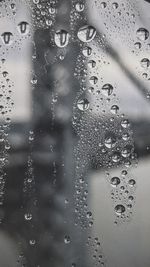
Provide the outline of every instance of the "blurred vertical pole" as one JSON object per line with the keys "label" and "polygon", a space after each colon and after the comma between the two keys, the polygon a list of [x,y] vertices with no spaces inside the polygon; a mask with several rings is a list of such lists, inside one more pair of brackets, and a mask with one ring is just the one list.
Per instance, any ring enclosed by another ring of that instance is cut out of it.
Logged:
{"label": "blurred vertical pole", "polygon": [[[36,187],[38,198],[39,238],[37,256],[37,264],[45,267],[54,266],[69,267],[76,257],[74,237],[75,236],[74,223],[73,191],[74,183],[74,163],[73,154],[74,138],[72,127],[72,117],[73,103],[78,89],[78,85],[74,77],[74,70],[79,49],[78,45],[70,42],[66,48],[62,49],[52,44],[50,36],[59,30],[64,30],[70,34],[70,21],[71,1],[65,0],[59,0],[57,3],[57,13],[56,18],[55,29],[52,33],[50,29],[39,29],[35,31],[34,37],[36,52],[36,58],[34,66],[36,76],[38,81],[33,93],[34,113],[34,132],[35,136],[34,147],[34,154]],[[44,158],[45,154],[49,158]]]}

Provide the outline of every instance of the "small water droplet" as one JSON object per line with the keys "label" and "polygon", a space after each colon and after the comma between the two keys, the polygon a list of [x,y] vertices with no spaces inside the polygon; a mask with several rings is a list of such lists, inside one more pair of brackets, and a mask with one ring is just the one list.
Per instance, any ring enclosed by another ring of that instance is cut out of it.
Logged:
{"label": "small water droplet", "polygon": [[121,126],[124,128],[128,128],[130,125],[129,121],[126,119],[125,119],[121,122]]}
{"label": "small water droplet", "polygon": [[32,246],[34,246],[36,243],[37,242],[33,239],[29,241],[29,244]]}
{"label": "small water droplet", "polygon": [[141,67],[146,68],[148,68],[150,66],[150,62],[148,58],[143,58],[141,61]]}
{"label": "small water droplet", "polygon": [[117,114],[119,110],[119,107],[117,105],[113,105],[111,108],[111,113],[113,114]]}
{"label": "small water droplet", "polygon": [[64,242],[65,244],[69,244],[71,242],[70,237],[71,236],[65,236],[64,238]]}
{"label": "small water droplet", "polygon": [[107,148],[111,149],[115,146],[116,142],[116,138],[114,134],[110,133],[107,133],[105,136],[105,142],[104,143]]}
{"label": "small water droplet", "polygon": [[136,183],[134,179],[130,179],[128,183],[129,183],[130,186],[134,186]]}
{"label": "small water droplet", "polygon": [[32,218],[32,214],[28,213],[27,213],[24,215],[25,219],[25,220],[30,221]]}

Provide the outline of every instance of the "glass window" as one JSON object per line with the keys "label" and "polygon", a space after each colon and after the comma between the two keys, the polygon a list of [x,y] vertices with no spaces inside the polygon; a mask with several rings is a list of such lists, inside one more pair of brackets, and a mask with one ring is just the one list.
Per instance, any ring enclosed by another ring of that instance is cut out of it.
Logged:
{"label": "glass window", "polygon": [[149,180],[150,122],[150,92],[149,88],[150,78],[150,59],[149,12],[150,4],[148,0],[119,1],[108,0],[104,1],[94,0],[0,0],[0,7],[0,193],[0,266],[7,267],[89,267],[93,266],[118,267],[146,267],[150,265],[150,237],[149,192],[150,184]]}

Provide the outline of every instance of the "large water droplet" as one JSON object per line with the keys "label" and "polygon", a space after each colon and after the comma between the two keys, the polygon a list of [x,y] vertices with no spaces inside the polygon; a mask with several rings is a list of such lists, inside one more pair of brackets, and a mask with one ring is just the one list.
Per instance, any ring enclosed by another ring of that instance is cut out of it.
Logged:
{"label": "large water droplet", "polygon": [[105,138],[105,142],[104,143],[106,147],[110,149],[114,147],[116,143],[116,137],[113,135],[115,134],[109,133],[107,134],[106,134]]}
{"label": "large water droplet", "polygon": [[92,52],[92,48],[90,47],[86,47],[82,49],[84,50],[82,52],[85,57],[89,57],[90,56]]}
{"label": "large water droplet", "polygon": [[114,177],[110,179],[112,180],[110,181],[112,186],[117,187],[117,185],[121,184],[120,183],[120,179],[118,177]]}
{"label": "large water droplet", "polygon": [[4,43],[5,44],[9,45],[10,44],[12,43],[12,39],[13,35],[11,32],[4,32],[1,36]]}
{"label": "large water droplet", "polygon": [[144,68],[148,68],[150,66],[150,62],[148,58],[143,58],[141,61],[141,66]]}
{"label": "large water droplet", "polygon": [[149,35],[149,31],[144,28],[139,28],[136,33],[137,33],[137,37],[141,40],[144,41],[147,39],[148,39]]}
{"label": "large water droplet", "polygon": [[62,48],[63,47],[67,46],[69,42],[69,33],[66,31],[62,29],[60,30],[55,33],[55,38],[54,36],[55,43],[57,46]]}
{"label": "large water droplet", "polygon": [[99,79],[95,76],[93,76],[90,78],[90,82],[92,86],[93,85],[97,84],[98,80]]}
{"label": "large water droplet", "polygon": [[103,84],[102,91],[105,96],[110,96],[112,94],[113,90],[113,86],[110,84],[105,84],[104,86]]}
{"label": "large water droplet", "polygon": [[125,212],[125,207],[122,205],[120,204],[115,207],[115,212],[119,215],[120,215]]}
{"label": "large water droplet", "polygon": [[126,158],[130,156],[131,154],[131,149],[128,147],[126,147],[122,150],[121,155],[125,158]]}
{"label": "large water droplet", "polygon": [[52,5],[49,9],[49,13],[52,15],[54,15],[56,12],[56,8],[53,6]]}
{"label": "large water droplet", "polygon": [[96,34],[96,31],[94,27],[93,26],[85,25],[86,26],[81,27],[78,32],[77,35],[80,41],[81,40],[83,42],[89,42],[93,40]]}
{"label": "large water droplet", "polygon": [[113,105],[111,108],[111,113],[113,114],[117,114],[119,110],[119,107],[117,105]]}
{"label": "large water droplet", "polygon": [[112,5],[113,8],[116,9],[118,8],[118,3],[116,2],[115,1]]}
{"label": "large water droplet", "polygon": [[89,101],[85,98],[83,99],[79,99],[77,103],[77,106],[79,110],[84,111],[89,109]]}
{"label": "large water droplet", "polygon": [[88,63],[88,65],[90,68],[94,68],[96,66],[96,62],[94,60],[90,60]]}
{"label": "large water droplet", "polygon": [[114,152],[112,156],[112,161],[116,163],[120,161],[120,153],[118,152]]}
{"label": "large water droplet", "polygon": [[128,183],[129,183],[130,186],[134,186],[136,183],[134,179],[130,179]]}
{"label": "large water droplet", "polygon": [[27,22],[23,21],[18,24],[18,29],[21,34],[27,34],[29,31],[29,24]]}
{"label": "large water droplet", "polygon": [[121,126],[124,128],[128,128],[130,125],[129,121],[126,119],[125,119],[121,122]]}
{"label": "large water droplet", "polygon": [[83,11],[85,6],[83,5],[85,4],[79,3],[78,3],[75,5],[76,11],[81,12]]}

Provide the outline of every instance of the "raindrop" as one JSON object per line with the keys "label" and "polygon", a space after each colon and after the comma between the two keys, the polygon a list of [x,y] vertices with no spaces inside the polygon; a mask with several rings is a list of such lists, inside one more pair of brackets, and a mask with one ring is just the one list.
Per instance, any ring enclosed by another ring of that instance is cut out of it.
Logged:
{"label": "raindrop", "polygon": [[80,12],[84,11],[85,6],[83,5],[85,4],[80,3],[76,3],[75,7],[76,9],[76,11]]}
{"label": "raindrop", "polygon": [[82,52],[85,57],[89,57],[91,54],[92,53],[92,49],[89,47],[85,47],[85,49],[84,47]]}
{"label": "raindrop", "polygon": [[29,31],[29,24],[27,22],[23,21],[18,24],[18,29],[21,34],[27,34]]}
{"label": "raindrop", "polygon": [[48,19],[46,19],[46,24],[47,26],[51,26],[52,24],[52,20]]}
{"label": "raindrop", "polygon": [[89,87],[88,92],[93,93],[94,92],[94,88],[93,87]]}
{"label": "raindrop", "polygon": [[89,42],[93,40],[96,34],[96,31],[94,27],[93,26],[85,25],[86,26],[81,27],[78,32],[77,35],[80,41],[81,40],[83,42]]}
{"label": "raindrop", "polygon": [[116,163],[120,161],[120,153],[118,152],[114,152],[114,154],[112,156],[112,161]]}
{"label": "raindrop", "polygon": [[115,1],[112,5],[114,9],[117,9],[118,7],[118,3],[116,2]]}
{"label": "raindrop", "polygon": [[49,9],[49,13],[52,15],[53,15],[57,12],[56,11],[55,7],[51,6]]}
{"label": "raindrop", "polygon": [[106,147],[110,149],[114,147],[116,143],[116,139],[114,135],[110,133],[108,134],[106,134],[104,143]]}
{"label": "raindrop", "polygon": [[97,84],[98,80],[99,79],[95,76],[93,76],[90,78],[90,82],[92,86],[93,85]]}
{"label": "raindrop", "polygon": [[5,45],[6,43],[7,45],[12,43],[12,39],[13,35],[11,32],[5,32],[1,35],[2,37],[2,39]]}
{"label": "raindrop", "polygon": [[141,61],[141,66],[144,68],[148,68],[150,64],[150,62],[148,58],[143,58]]}
{"label": "raindrop", "polygon": [[96,66],[96,62],[94,60],[90,60],[88,63],[88,65],[90,68],[94,68]]}
{"label": "raindrop", "polygon": [[77,103],[77,106],[79,110],[84,111],[89,109],[89,101],[85,98],[83,99],[79,99]]}
{"label": "raindrop", "polygon": [[24,215],[25,219],[25,220],[30,221],[32,218],[32,214],[28,213],[27,213]]}
{"label": "raindrop", "polygon": [[128,133],[124,133],[122,136],[122,138],[124,141],[128,141],[130,137]]}
{"label": "raindrop", "polygon": [[128,209],[131,209],[132,207],[131,203],[130,205],[129,203],[127,206]]}
{"label": "raindrop", "polygon": [[102,8],[106,8],[107,5],[106,2],[101,2],[101,6]]}
{"label": "raindrop", "polygon": [[113,105],[111,108],[111,113],[113,114],[117,114],[119,110],[119,107],[117,105]]}
{"label": "raindrop", "polygon": [[90,212],[87,212],[87,218],[91,218],[92,216],[92,212],[88,211]]}
{"label": "raindrop", "polygon": [[136,183],[134,179],[130,179],[128,183],[129,183],[130,186],[134,186],[135,184]]}
{"label": "raindrop", "polygon": [[3,77],[7,77],[8,73],[9,72],[5,71],[1,74],[3,74]]}
{"label": "raindrop", "polygon": [[134,200],[134,197],[130,195],[128,198],[131,202],[132,201]]}
{"label": "raindrop", "polygon": [[57,46],[62,48],[63,47],[67,46],[69,42],[69,33],[66,31],[62,29],[60,30],[55,33],[55,38],[54,36],[55,42],[55,43]]}
{"label": "raindrop", "polygon": [[113,90],[113,86],[110,84],[105,84],[104,86],[103,84],[102,90],[104,95],[106,96],[110,96],[112,94]]}
{"label": "raindrop", "polygon": [[117,187],[120,183],[120,179],[117,177],[113,177],[113,179],[112,177],[110,182],[113,187]]}
{"label": "raindrop", "polygon": [[11,5],[11,9],[15,9],[15,4],[13,2]]}
{"label": "raindrop", "polygon": [[125,119],[121,122],[121,126],[124,128],[128,128],[130,125],[129,121],[126,119]]}
{"label": "raindrop", "polygon": [[126,158],[130,156],[131,154],[131,147],[130,146],[126,146],[122,151],[121,153],[124,158]]}
{"label": "raindrop", "polygon": [[115,209],[116,214],[120,215],[125,212],[125,207],[122,205],[120,204],[116,206]]}
{"label": "raindrop", "polygon": [[32,246],[34,246],[36,243],[37,242],[33,239],[29,241],[29,244]]}
{"label": "raindrop", "polygon": [[64,238],[64,242],[65,244],[69,244],[71,241],[70,240],[70,236],[65,236]]}
{"label": "raindrop", "polygon": [[144,40],[148,39],[149,35],[149,31],[144,28],[139,28],[136,33],[137,33],[138,40],[139,39],[143,41],[146,41]]}
{"label": "raindrop", "polygon": [[141,43],[140,42],[136,42],[134,45],[136,49],[140,49],[141,47]]}

